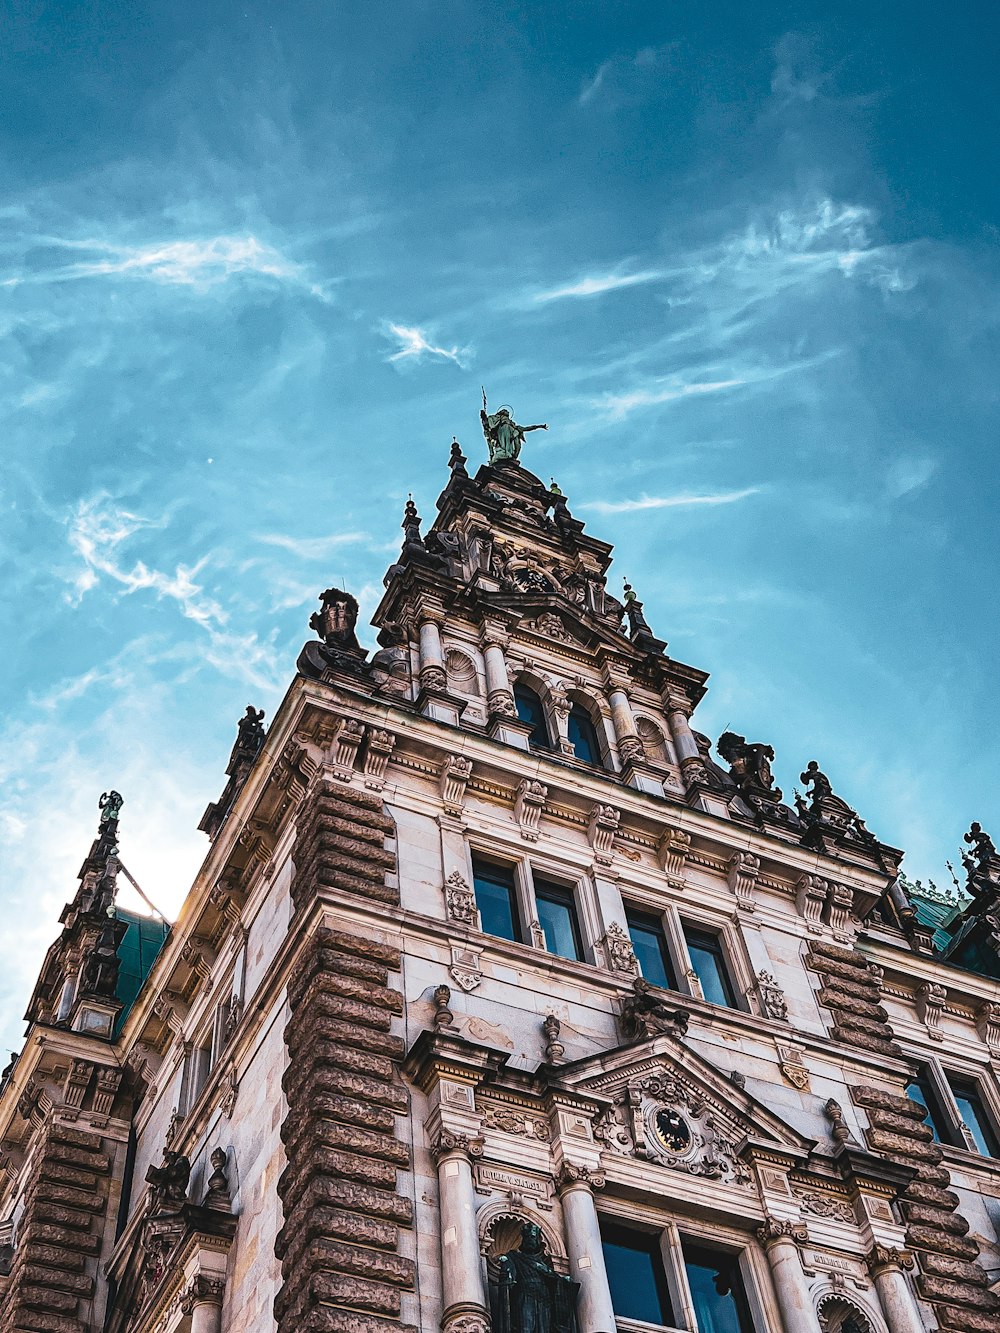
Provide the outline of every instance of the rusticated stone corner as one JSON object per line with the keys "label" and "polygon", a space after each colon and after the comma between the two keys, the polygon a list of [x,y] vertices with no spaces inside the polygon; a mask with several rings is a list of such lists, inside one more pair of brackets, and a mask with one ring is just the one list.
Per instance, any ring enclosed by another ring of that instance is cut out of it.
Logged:
{"label": "rusticated stone corner", "polygon": [[284,1209],[284,1224],[275,1244],[284,1279],[273,1309],[281,1333],[416,1333],[401,1323],[402,1294],[415,1288],[414,1262],[398,1253],[401,1231],[412,1226],[412,1202],[397,1190],[398,1173],[411,1167],[409,1148],[396,1133],[397,1117],[408,1111],[408,1097],[398,1074],[405,1047],[391,1029],[392,1020],[402,1012],[402,995],[389,986],[389,973],[400,969],[400,951],[379,942],[322,927],[311,939],[289,990],[290,1017],[284,1035],[290,1059],[283,1080],[289,1110],[281,1131],[288,1163],[277,1185]]}
{"label": "rusticated stone corner", "polygon": [[902,1057],[902,1052],[889,1025],[887,1012],[880,1003],[880,985],[879,974],[858,950],[812,939],[806,959],[806,966],[820,974],[822,984],[817,999],[833,1016],[831,1035],[844,1043],[875,1054]]}
{"label": "rusticated stone corner", "polygon": [[387,875],[396,871],[395,853],[385,849],[385,839],[395,835],[395,828],[378,797],[325,780],[315,786],[302,810],[297,830],[294,856],[295,872],[291,893],[294,908],[301,911],[315,898],[317,891],[327,888],[389,905],[399,905],[398,888],[386,884]]}
{"label": "rusticated stone corner", "polygon": [[950,1174],[942,1164],[943,1154],[924,1120],[925,1108],[913,1100],[863,1085],[852,1088],[854,1102],[865,1109],[870,1123],[866,1133],[869,1148],[898,1163],[912,1168],[916,1174],[900,1195],[900,1205],[907,1225],[906,1240],[920,1267],[916,1286],[921,1297],[933,1308],[941,1333],[983,1333],[1000,1328],[1000,1301],[989,1289],[989,1278],[978,1262],[980,1251],[977,1242],[969,1236],[969,1224],[958,1212],[960,1197],[950,1189]]}
{"label": "rusticated stone corner", "polygon": [[26,1189],[15,1251],[0,1314],[0,1333],[35,1330],[41,1333],[91,1333],[81,1313],[81,1303],[88,1303],[94,1292],[94,1274],[108,1200],[112,1165],[99,1134],[51,1122],[42,1129]]}

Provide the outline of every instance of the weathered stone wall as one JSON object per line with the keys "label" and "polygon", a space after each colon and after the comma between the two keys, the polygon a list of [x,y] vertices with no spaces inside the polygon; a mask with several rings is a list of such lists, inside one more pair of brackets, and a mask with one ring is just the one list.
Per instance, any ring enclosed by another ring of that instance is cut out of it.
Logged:
{"label": "weathered stone wall", "polygon": [[[415,1264],[398,1252],[401,1229],[413,1226],[412,1203],[397,1191],[397,1174],[411,1167],[409,1147],[396,1136],[397,1117],[406,1115],[409,1099],[398,1075],[405,1042],[391,1028],[403,1011],[403,995],[389,986],[389,972],[401,970],[400,950],[375,940],[322,926],[309,941],[287,995],[291,1012],[285,1034],[289,1063],[282,1081],[289,1109],[281,1133],[289,1162],[277,1186],[284,1206],[284,1225],[275,1243],[284,1281],[274,1305],[280,1333],[401,1333],[402,1292],[415,1288]],[[398,888],[385,883],[397,860],[383,845],[395,828],[376,797],[324,782],[312,792],[297,831],[292,899],[297,913],[305,909],[322,887],[388,904],[398,903]]]}
{"label": "weathered stone wall", "polygon": [[53,1122],[41,1130],[24,1196],[24,1209],[18,1226],[16,1249],[0,1316],[0,1333],[95,1333],[89,1317],[95,1286],[96,1257],[100,1252],[109,1196],[112,1159],[103,1149],[101,1135]]}
{"label": "weathered stone wall", "polygon": [[[994,1333],[1000,1326],[1000,1301],[990,1290],[987,1274],[977,1261],[981,1250],[969,1235],[969,1223],[959,1214],[960,1198],[950,1187],[950,1172],[942,1165],[944,1154],[924,1120],[927,1110],[915,1101],[864,1085],[851,1088],[855,1104],[864,1108],[870,1121],[865,1133],[869,1149],[917,1173],[900,1198],[907,1229],[907,1243],[915,1253],[920,1271],[917,1281],[918,1293],[933,1308],[941,1333]],[[860,952],[826,942],[812,941],[806,965],[820,974],[822,985],[817,999],[833,1016],[831,1035],[847,1044],[896,1058],[903,1055],[880,999],[880,974]]]}

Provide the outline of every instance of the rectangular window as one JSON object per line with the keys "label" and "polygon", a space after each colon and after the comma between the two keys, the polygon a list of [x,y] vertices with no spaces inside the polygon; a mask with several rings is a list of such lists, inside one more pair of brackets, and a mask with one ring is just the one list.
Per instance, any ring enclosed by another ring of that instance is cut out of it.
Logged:
{"label": "rectangular window", "polygon": [[654,985],[673,990],[677,989],[675,973],[662,922],[658,916],[627,907],[626,919],[632,944],[643,978]]}
{"label": "rectangular window", "polygon": [[753,1333],[753,1325],[737,1255],[713,1249],[684,1240],[682,1246],[685,1269],[692,1298],[698,1329],[704,1333]]}
{"label": "rectangular window", "polygon": [[562,957],[579,961],[585,961],[573,890],[566,887],[535,877],[534,885],[537,919],[543,931],[547,950]]}
{"label": "rectangular window", "polygon": [[661,1255],[659,1234],[624,1227],[601,1219],[602,1244],[614,1311],[617,1316],[657,1325],[674,1325],[675,1321]]}
{"label": "rectangular window", "polygon": [[737,1008],[735,994],[730,980],[720,939],[718,935],[713,932],[696,928],[685,923],[683,929],[692,967],[698,977],[704,997],[710,1003],[725,1007]]}
{"label": "rectangular window", "polygon": [[982,1155],[995,1158],[1000,1156],[1000,1147],[997,1140],[997,1135],[979,1089],[975,1082],[949,1077],[949,1081],[963,1124],[970,1133],[978,1150]]}
{"label": "rectangular window", "polygon": [[473,861],[474,887],[477,907],[479,911],[483,930],[492,935],[515,942],[524,942],[517,905],[517,898],[513,868],[485,861],[474,856]]}

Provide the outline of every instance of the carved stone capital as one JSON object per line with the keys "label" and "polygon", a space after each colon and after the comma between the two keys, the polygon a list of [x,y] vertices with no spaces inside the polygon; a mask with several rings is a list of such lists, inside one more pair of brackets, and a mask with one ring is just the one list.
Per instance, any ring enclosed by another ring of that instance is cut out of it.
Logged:
{"label": "carved stone capital", "polygon": [[442,1333],[490,1333],[491,1327],[490,1321],[485,1311],[464,1302],[448,1308],[444,1313],[442,1319]]}
{"label": "carved stone capital", "polygon": [[785,1241],[790,1241],[798,1245],[807,1243],[809,1239],[808,1230],[804,1223],[786,1219],[779,1219],[769,1215],[762,1225],[757,1228],[757,1238],[766,1249],[775,1244]]}
{"label": "carved stone capital", "polygon": [[896,1269],[901,1270],[912,1270],[914,1266],[914,1257],[907,1251],[876,1243],[868,1252],[865,1257],[865,1262],[870,1274],[875,1277],[884,1272]]}
{"label": "carved stone capital", "polygon": [[204,1274],[196,1274],[189,1282],[181,1295],[181,1308],[185,1314],[191,1314],[197,1305],[206,1304],[222,1305],[225,1289],[225,1278]]}
{"label": "carved stone capital", "polygon": [[585,1185],[594,1191],[603,1188],[607,1180],[603,1172],[586,1166],[564,1161],[559,1168],[556,1179],[560,1190],[576,1185]]}
{"label": "carved stone capital", "polygon": [[430,1153],[436,1165],[446,1156],[456,1154],[463,1155],[471,1161],[481,1157],[484,1151],[484,1138],[441,1129],[430,1144]]}

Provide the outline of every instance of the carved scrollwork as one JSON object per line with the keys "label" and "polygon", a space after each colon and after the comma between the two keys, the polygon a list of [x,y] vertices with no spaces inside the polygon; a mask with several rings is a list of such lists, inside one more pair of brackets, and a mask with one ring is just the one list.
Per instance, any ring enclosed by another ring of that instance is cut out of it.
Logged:
{"label": "carved scrollwork", "polygon": [[451,1153],[460,1153],[472,1159],[482,1157],[484,1150],[484,1138],[445,1130],[441,1130],[430,1144],[430,1153],[436,1164],[444,1156]]}

